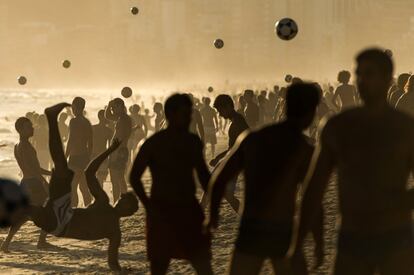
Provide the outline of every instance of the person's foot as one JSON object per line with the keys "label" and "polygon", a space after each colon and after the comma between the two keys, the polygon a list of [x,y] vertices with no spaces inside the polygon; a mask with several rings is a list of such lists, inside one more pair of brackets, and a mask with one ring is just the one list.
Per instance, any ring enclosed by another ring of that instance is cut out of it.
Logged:
{"label": "person's foot", "polygon": [[59,247],[46,242],[38,242],[37,245],[37,249],[42,250],[53,250],[60,249]]}
{"label": "person's foot", "polygon": [[55,105],[54,105],[45,109],[45,113],[47,117],[57,117],[60,112],[65,108],[71,106],[71,104],[65,103],[60,103]]}

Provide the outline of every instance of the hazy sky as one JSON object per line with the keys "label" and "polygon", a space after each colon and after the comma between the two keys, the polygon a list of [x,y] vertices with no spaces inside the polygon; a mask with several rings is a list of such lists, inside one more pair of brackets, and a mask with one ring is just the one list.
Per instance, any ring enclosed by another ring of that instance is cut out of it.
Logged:
{"label": "hazy sky", "polygon": [[[379,44],[385,47],[393,47],[397,57],[401,58],[404,69],[408,68],[406,54],[411,49],[407,43],[396,38],[395,32],[405,32],[400,36],[409,35],[409,15],[402,14],[398,20],[394,19],[414,1],[352,0],[154,0],[147,1],[103,0],[1,0],[0,5],[0,70],[0,89],[18,87],[16,79],[20,74],[28,77],[27,88],[118,88],[125,85],[136,86],[161,86],[166,84],[178,86],[188,82],[219,83],[241,81],[265,81],[270,82],[282,79],[285,73],[289,73],[322,79],[331,78],[341,69],[352,69],[353,53],[362,46]],[[274,34],[274,22],[288,15],[298,21],[300,30],[298,37],[290,42],[280,41]],[[214,38],[224,38],[225,44],[224,50],[216,50],[212,45]],[[61,62],[67,58],[73,63],[70,69],[62,69]],[[393,35],[379,35],[376,31],[386,25],[390,26],[386,31]],[[140,13],[134,17],[129,10],[133,6],[139,7]]]}

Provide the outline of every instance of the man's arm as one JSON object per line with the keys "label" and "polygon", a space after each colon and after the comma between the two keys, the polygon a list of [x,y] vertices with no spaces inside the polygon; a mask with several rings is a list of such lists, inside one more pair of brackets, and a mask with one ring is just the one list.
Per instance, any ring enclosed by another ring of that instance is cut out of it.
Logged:
{"label": "man's arm", "polygon": [[242,148],[241,144],[244,138],[244,136],[238,138],[238,140],[230,152],[228,159],[223,162],[218,169],[212,176],[209,184],[210,206],[210,218],[208,222],[208,227],[213,228],[217,228],[218,224],[219,209],[221,201],[223,197],[226,186],[242,169],[243,159],[243,155]]}
{"label": "man's arm", "polygon": [[108,264],[111,270],[115,271],[119,271],[121,270],[121,266],[120,266],[118,257],[120,244],[121,244],[121,232],[119,228],[118,229],[109,239],[108,254]]}
{"label": "man's arm", "polygon": [[132,167],[130,174],[130,183],[135,192],[143,204],[146,209],[148,210],[149,203],[149,199],[145,191],[141,178],[147,167],[148,166],[150,150],[150,145],[147,140],[143,145],[137,155]]}
{"label": "man's arm", "polygon": [[85,171],[86,180],[87,180],[88,187],[92,195],[94,196],[95,200],[109,203],[109,199],[107,195],[99,183],[96,177],[96,173],[101,165],[109,155],[113,152],[119,147],[120,143],[118,140],[114,140],[111,146],[105,151],[98,156],[93,160],[89,164]]}
{"label": "man's arm", "polygon": [[91,123],[88,121],[87,138],[88,155],[90,157],[92,156],[93,148],[93,132]]}
{"label": "man's arm", "polygon": [[208,190],[208,185],[210,178],[210,173],[207,167],[203,154],[203,146],[201,141],[197,139],[197,143],[198,143],[196,164],[195,169],[196,167],[197,174],[201,184],[205,192],[209,191]]}
{"label": "man's arm", "polygon": [[[328,148],[326,132],[323,131],[321,141],[322,143],[320,147],[316,149],[309,168],[307,176],[305,180],[305,192],[300,211],[300,219],[299,226],[295,231],[296,235],[293,244],[297,251],[301,249],[305,238],[308,232],[314,228],[315,222],[318,218],[318,215],[322,215],[321,210],[323,195],[334,167],[334,162],[332,154]],[[319,220],[319,226],[321,221]]]}

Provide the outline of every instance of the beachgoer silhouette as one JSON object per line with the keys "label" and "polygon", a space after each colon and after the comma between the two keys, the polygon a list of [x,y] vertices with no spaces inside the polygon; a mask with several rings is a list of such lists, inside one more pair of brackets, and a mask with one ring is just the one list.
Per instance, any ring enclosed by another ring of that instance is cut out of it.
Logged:
{"label": "beachgoer silhouette", "polygon": [[405,93],[401,96],[397,102],[396,107],[399,110],[405,112],[410,115],[414,117],[414,76],[410,76],[410,77],[405,88]]}
{"label": "beachgoer silhouette", "polygon": [[85,100],[80,97],[74,97],[72,104],[72,110],[74,117],[70,120],[69,127],[69,136],[66,149],[66,155],[68,158],[68,165],[75,173],[72,185],[73,194],[72,201],[74,207],[78,206],[79,202],[78,193],[78,185],[83,198],[84,205],[86,206],[90,204],[92,199],[90,192],[89,192],[84,174],[84,170],[89,162],[90,160],[93,148],[93,139],[92,126],[89,120],[84,116]]}
{"label": "beachgoer silhouette", "polygon": [[155,127],[155,133],[160,131],[164,126],[165,128],[165,119],[163,111],[163,106],[161,103],[157,102],[154,105],[153,110],[156,115],[154,129]]}
{"label": "beachgoer silhouette", "polygon": [[[270,259],[276,274],[306,274],[306,268],[303,254],[296,257],[293,262],[294,270],[290,268],[290,263],[284,259],[289,248],[293,230],[293,224],[298,189],[304,178],[312,156],[313,149],[302,132],[311,125],[319,102],[320,92],[314,84],[292,84],[287,91],[287,119],[283,122],[266,127],[256,132],[247,131],[241,134],[226,160],[220,167],[218,173],[214,173],[210,182],[211,202],[210,218],[206,225],[210,228],[217,228],[220,203],[228,183],[236,175],[243,171],[245,176],[245,204],[231,265],[230,274],[259,274],[263,263],[265,259]],[[315,238],[318,250],[322,252],[322,219],[315,231]]]}
{"label": "beachgoer silhouette", "polygon": [[[332,101],[336,106],[338,109],[342,111],[348,108],[353,107],[357,104],[358,98],[357,94],[356,89],[354,86],[349,84],[350,79],[351,75],[349,71],[341,71],[338,75],[338,80],[341,84],[336,90],[333,97]],[[339,97],[341,104],[339,105],[337,104],[337,100]]]}
{"label": "beachgoer silhouette", "polygon": [[105,111],[105,117],[109,120],[116,122],[114,134],[112,139],[112,143],[116,139],[121,141],[121,144],[118,150],[111,155],[109,159],[109,168],[110,176],[113,187],[113,200],[115,204],[121,196],[121,194],[127,193],[127,185],[125,175],[129,157],[128,143],[132,130],[132,122],[130,117],[129,117],[123,100],[119,98],[116,98],[110,101]]}
{"label": "beachgoer silhouette", "polygon": [[193,133],[199,135],[199,136],[204,143],[205,140],[205,135],[202,117],[200,112],[196,107],[196,105],[194,105],[195,100],[193,95],[192,94],[188,94],[189,97],[193,103],[193,107],[192,118],[189,129],[191,133]]}
{"label": "beachgoer silhouette", "polygon": [[[98,120],[99,120],[98,124],[92,126],[93,136],[93,143],[92,158],[96,157],[106,150],[109,146],[111,139],[113,135],[113,131],[107,126],[108,121],[105,117],[105,110],[98,110]],[[97,177],[99,182],[102,186],[108,175],[109,170],[108,161],[109,160],[105,160],[100,166],[99,170],[97,172]]]}
{"label": "beachgoer silhouette", "polygon": [[414,140],[414,121],[410,116],[396,110],[387,103],[387,95],[393,73],[393,61],[381,49],[367,49],[358,55],[356,73],[359,93],[365,105],[348,110],[330,119],[325,126],[321,135],[320,147],[316,150],[307,179],[308,186],[304,196],[301,212],[301,220],[295,247],[300,250],[307,232],[314,222],[331,174],[336,169],[338,174],[339,211],[341,218],[337,247],[337,254],[334,274],[414,274],[414,246],[412,230],[412,210],[413,204],[412,191],[407,191],[408,176],[413,172]]}
{"label": "beachgoer silhouette", "polygon": [[[20,139],[19,143],[15,145],[14,154],[17,162],[22,172],[23,176],[20,184],[29,195],[30,203],[32,205],[42,206],[46,201],[48,197],[48,189],[46,180],[44,179],[42,175],[51,175],[50,171],[42,168],[38,159],[36,151],[29,140],[34,134],[34,129],[31,121],[25,117],[21,117],[16,120],[15,127],[16,131],[19,133]],[[29,216],[11,227],[7,236],[3,242],[0,249],[4,252],[8,252],[8,247],[14,236],[24,223],[28,222]],[[37,245],[38,248],[44,248],[48,247],[46,240],[46,232],[42,231],[40,234]]]}
{"label": "beachgoer silhouette", "polygon": [[[203,144],[198,136],[189,132],[193,108],[191,99],[187,95],[181,94],[174,94],[165,102],[165,113],[168,124],[167,128],[155,134],[144,142],[134,162],[130,177],[130,183],[146,209],[147,215],[147,253],[151,266],[151,275],[166,274],[171,258],[188,259],[198,274],[213,274],[210,262],[211,258],[210,243],[210,236],[202,233],[202,226],[204,215],[195,195],[196,191],[196,185],[193,171],[195,170],[204,189],[206,189],[210,176],[203,155]],[[148,165],[152,174],[151,196],[146,195],[141,178]]]}
{"label": "beachgoer silhouette", "polygon": [[404,74],[400,74],[397,81],[397,84],[394,89],[391,88],[392,90],[389,96],[389,102],[391,106],[395,107],[397,103],[400,98],[405,92],[405,88],[409,78],[410,78],[410,74],[406,73],[402,73]]}
{"label": "beachgoer silhouette", "polygon": [[259,122],[260,117],[260,113],[258,105],[256,104],[254,100],[255,96],[253,91],[251,90],[246,90],[243,97],[246,102],[246,107],[244,111],[247,124],[249,125],[249,127],[253,129],[257,127]]}
{"label": "beachgoer silhouette", "polygon": [[212,158],[216,157],[215,156],[215,146],[217,143],[217,138],[216,133],[218,130],[218,123],[217,114],[215,110],[210,106],[211,100],[211,99],[207,97],[202,100],[204,104],[200,111],[201,116],[202,116],[205,135],[205,144],[211,144],[211,148]]}

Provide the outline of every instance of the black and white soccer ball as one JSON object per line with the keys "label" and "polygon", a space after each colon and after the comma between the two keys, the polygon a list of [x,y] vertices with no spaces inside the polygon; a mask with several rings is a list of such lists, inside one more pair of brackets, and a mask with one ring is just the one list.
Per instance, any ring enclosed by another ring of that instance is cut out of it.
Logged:
{"label": "black and white soccer ball", "polygon": [[294,38],[298,33],[298,27],[296,23],[293,19],[287,18],[280,19],[282,20],[276,22],[275,27],[275,31],[278,37],[283,40],[290,40]]}
{"label": "black and white soccer ball", "polygon": [[216,39],[215,41],[214,39],[214,44],[215,48],[220,49],[224,47],[224,41],[221,39]]}
{"label": "black and white soccer ball", "polygon": [[8,179],[0,178],[0,228],[8,227],[17,223],[28,214],[29,202],[29,198],[27,194],[23,188],[15,182]]}

